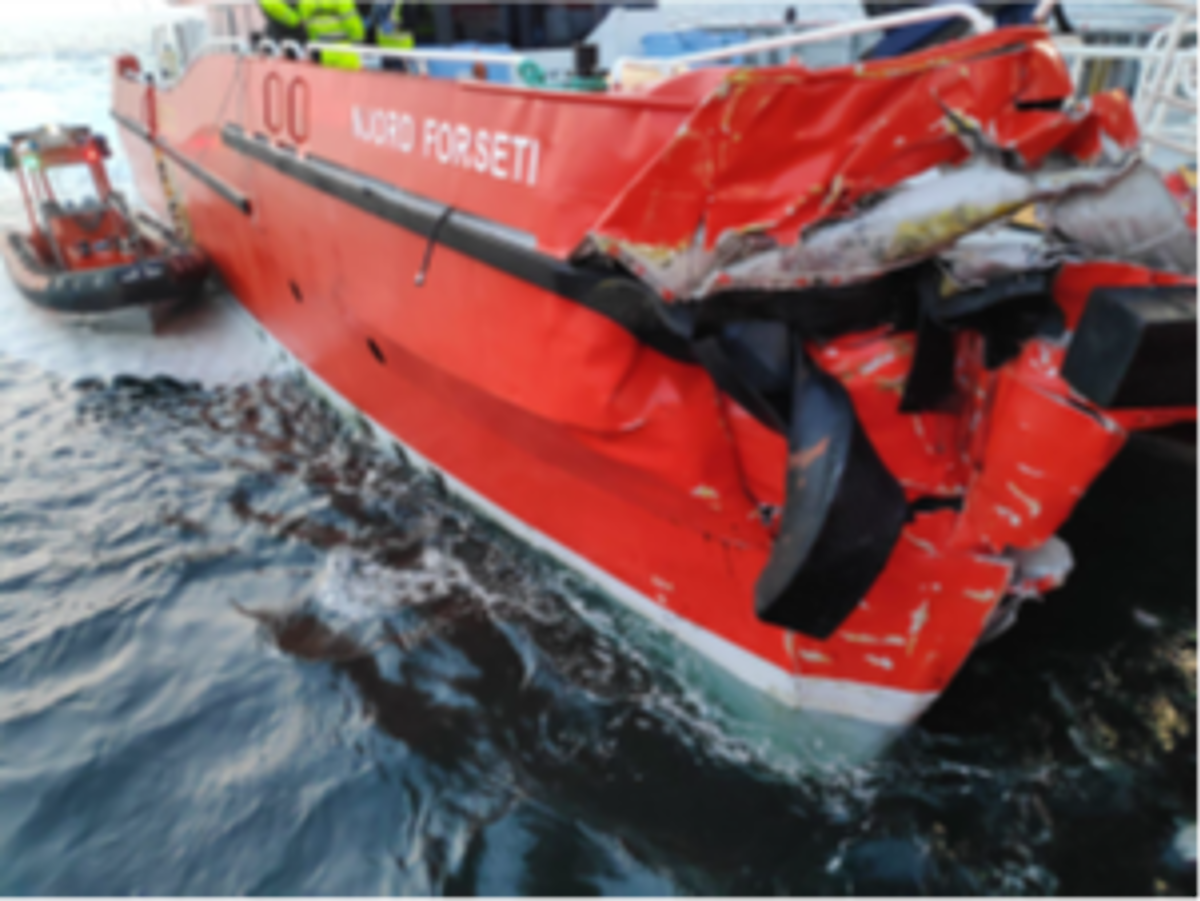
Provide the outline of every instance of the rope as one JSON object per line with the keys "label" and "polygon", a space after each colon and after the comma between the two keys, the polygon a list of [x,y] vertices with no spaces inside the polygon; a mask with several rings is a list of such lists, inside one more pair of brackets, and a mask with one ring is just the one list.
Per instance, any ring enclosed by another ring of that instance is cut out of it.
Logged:
{"label": "rope", "polygon": [[179,239],[187,244],[191,244],[193,240],[193,235],[190,223],[171,178],[166,162],[166,156],[155,138],[151,143],[153,150],[156,171],[163,193],[171,223]]}
{"label": "rope", "polygon": [[[177,238],[188,246],[194,242],[194,234],[184,206],[171,177],[167,162],[166,156],[160,147],[156,137],[151,143],[153,149],[156,172],[165,198],[169,217]],[[238,55],[235,66],[235,73],[218,109],[217,120],[222,121],[230,101],[242,81],[244,57]],[[243,111],[244,91],[237,91],[239,98],[239,112]]]}

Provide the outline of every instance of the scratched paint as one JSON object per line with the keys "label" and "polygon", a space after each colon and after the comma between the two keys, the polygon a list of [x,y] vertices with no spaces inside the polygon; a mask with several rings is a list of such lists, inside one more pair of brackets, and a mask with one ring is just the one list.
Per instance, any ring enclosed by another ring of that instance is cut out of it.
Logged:
{"label": "scratched paint", "polygon": [[[696,299],[739,288],[777,289],[858,281],[953,249],[994,222],[1012,217],[1035,201],[1063,202],[1083,192],[1108,215],[1144,218],[1148,229],[1180,206],[1169,196],[1131,208],[1110,194],[1135,168],[1138,131],[1126,97],[1107,94],[1030,116],[1022,100],[1071,96],[1074,90],[1064,63],[1032,41],[1023,45],[1011,34],[962,40],[944,55],[920,55],[899,67],[883,61],[815,72],[790,66],[732,70],[693,111],[684,126],[595,223],[575,253],[582,258],[598,252],[615,256],[669,301]],[[1050,265],[1059,258],[1054,230],[1045,230],[1024,248],[974,244],[949,267],[967,281],[1028,263]],[[806,124],[780,134],[779,121]],[[1075,236],[1086,246],[1089,234]]]}

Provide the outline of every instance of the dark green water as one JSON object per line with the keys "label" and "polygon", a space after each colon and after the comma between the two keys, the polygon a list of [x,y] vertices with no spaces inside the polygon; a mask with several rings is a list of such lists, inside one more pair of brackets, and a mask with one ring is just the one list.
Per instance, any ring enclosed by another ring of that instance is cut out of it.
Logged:
{"label": "dark green water", "polygon": [[[584,587],[461,509],[346,429],[296,383],[269,370],[218,312],[195,317],[170,336],[132,341],[67,330],[26,310],[8,285],[0,282],[0,894],[688,894],[994,893],[1195,894],[1196,491],[1194,454],[1131,448],[1097,486],[1066,531],[1079,565],[1067,589],[1025,610],[1018,628],[977,655],[925,721],[876,763],[856,768],[780,766],[722,733],[693,687],[645,661]],[[86,121],[106,131],[107,55],[40,51],[0,60],[0,131],[44,120]],[[192,388],[120,378],[160,372],[204,385]],[[13,191],[0,187],[0,222],[21,214]]]}

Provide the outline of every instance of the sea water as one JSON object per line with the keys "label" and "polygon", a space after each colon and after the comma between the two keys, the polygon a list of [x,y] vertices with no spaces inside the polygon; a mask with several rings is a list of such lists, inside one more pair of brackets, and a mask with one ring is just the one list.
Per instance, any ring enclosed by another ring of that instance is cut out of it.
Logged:
{"label": "sea water", "polygon": [[[976,893],[1191,894],[1195,892],[1195,459],[1192,451],[1139,445],[1116,461],[1066,529],[1080,563],[1069,588],[1026,610],[1017,629],[976,655],[928,717],[875,761],[853,766],[767,754],[726,723],[695,672],[664,667],[636,626],[592,589],[469,512],[351,428],[262,346],[230,297],[214,297],[158,335],[123,336],[72,328],[32,308],[0,279],[0,894],[461,894],[709,894]],[[111,138],[115,182],[128,191],[131,181],[108,110],[109,54],[145,46],[147,8],[86,27],[76,20],[0,40],[0,132],[52,121],[89,124]],[[9,179],[0,182],[0,226],[21,223],[21,199]]]}

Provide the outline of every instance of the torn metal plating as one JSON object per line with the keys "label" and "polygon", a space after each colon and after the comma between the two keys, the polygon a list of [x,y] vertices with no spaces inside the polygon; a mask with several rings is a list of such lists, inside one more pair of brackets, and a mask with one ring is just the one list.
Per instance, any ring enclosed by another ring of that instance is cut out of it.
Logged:
{"label": "torn metal plating", "polygon": [[694,291],[680,285],[675,292],[680,296],[705,296],[730,287],[773,290],[864,281],[929,258],[953,246],[960,239],[1014,213],[1036,201],[1064,198],[1076,192],[1105,189],[1127,173],[1129,166],[1084,168],[1024,174],[1012,172],[989,160],[975,160],[930,180],[914,180],[900,187],[858,216],[811,228],[796,245],[756,253],[710,275]]}
{"label": "torn metal plating", "polygon": [[[810,72],[800,67],[734,71],[695,111],[671,142],[602,216],[575,254],[578,258],[599,252],[617,259],[668,301],[701,299],[730,290],[776,291],[868,281],[939,255],[961,284],[979,284],[996,274],[1050,267],[1063,258],[1128,260],[1183,273],[1195,272],[1194,240],[1178,204],[1137,152],[1138,132],[1127,98],[1115,92],[1073,102],[1069,76],[1048,42],[1016,34],[981,38],[897,63],[860,65],[830,72]],[[1033,204],[1040,204],[1042,231],[1020,243],[973,240]]]}
{"label": "torn metal plating", "polygon": [[1132,262],[1172,272],[1191,274],[1196,272],[1196,234],[1188,224],[1184,210],[1171,194],[1161,175],[1142,161],[1134,166],[1126,176],[1101,193],[1083,192],[1064,198],[1046,209],[1045,216],[1048,225],[1091,256]]}
{"label": "torn metal plating", "polygon": [[1007,227],[1003,224],[967,235],[938,256],[943,270],[958,288],[980,287],[993,280],[1018,274],[1050,270],[1072,256],[1066,247],[1050,244],[1040,231]]}
{"label": "torn metal plating", "polygon": [[[795,244],[780,246],[763,231],[726,232],[710,251],[704,244],[704,229],[698,229],[691,246],[672,252],[654,246],[617,242],[617,257],[667,299],[698,299],[731,289],[778,290],[866,281],[944,253],[959,282],[976,283],[1003,273],[1049,267],[1075,244],[1082,253],[1108,251],[1112,241],[1105,242],[1104,222],[1144,212],[1129,228],[1155,237],[1138,243],[1164,255],[1158,222],[1163,216],[1162,205],[1129,205],[1116,187],[1131,174],[1145,170],[1134,158],[1075,167],[1046,167],[1035,172],[1013,172],[990,153],[943,172],[910,180],[877,198],[854,216],[819,222],[806,230]],[[1053,234],[999,240],[994,232],[984,241],[977,237],[996,222],[1003,222],[1036,202],[1055,212],[1050,221],[1071,239],[1066,245]],[[1168,215],[1178,207],[1163,187]],[[1184,262],[1188,258],[1170,246],[1165,251]]]}
{"label": "torn metal plating", "polygon": [[[794,245],[780,246],[762,231],[726,232],[712,249],[706,249],[703,225],[688,248],[673,252],[649,245],[621,242],[607,245],[634,272],[668,300],[699,299],[732,289],[781,290],[867,281],[933,257],[941,257],[959,285],[976,285],[1001,275],[1050,268],[1066,257],[1126,260],[1182,273],[1194,273],[1197,264],[1194,238],[1179,207],[1153,170],[1137,158],[1086,167],[1049,167],[1029,173],[1010,171],[992,158],[976,158],[959,167],[907,181],[852,216],[818,223],[805,231]],[[1048,229],[1038,232],[1006,232],[992,227],[1037,203]]]}

